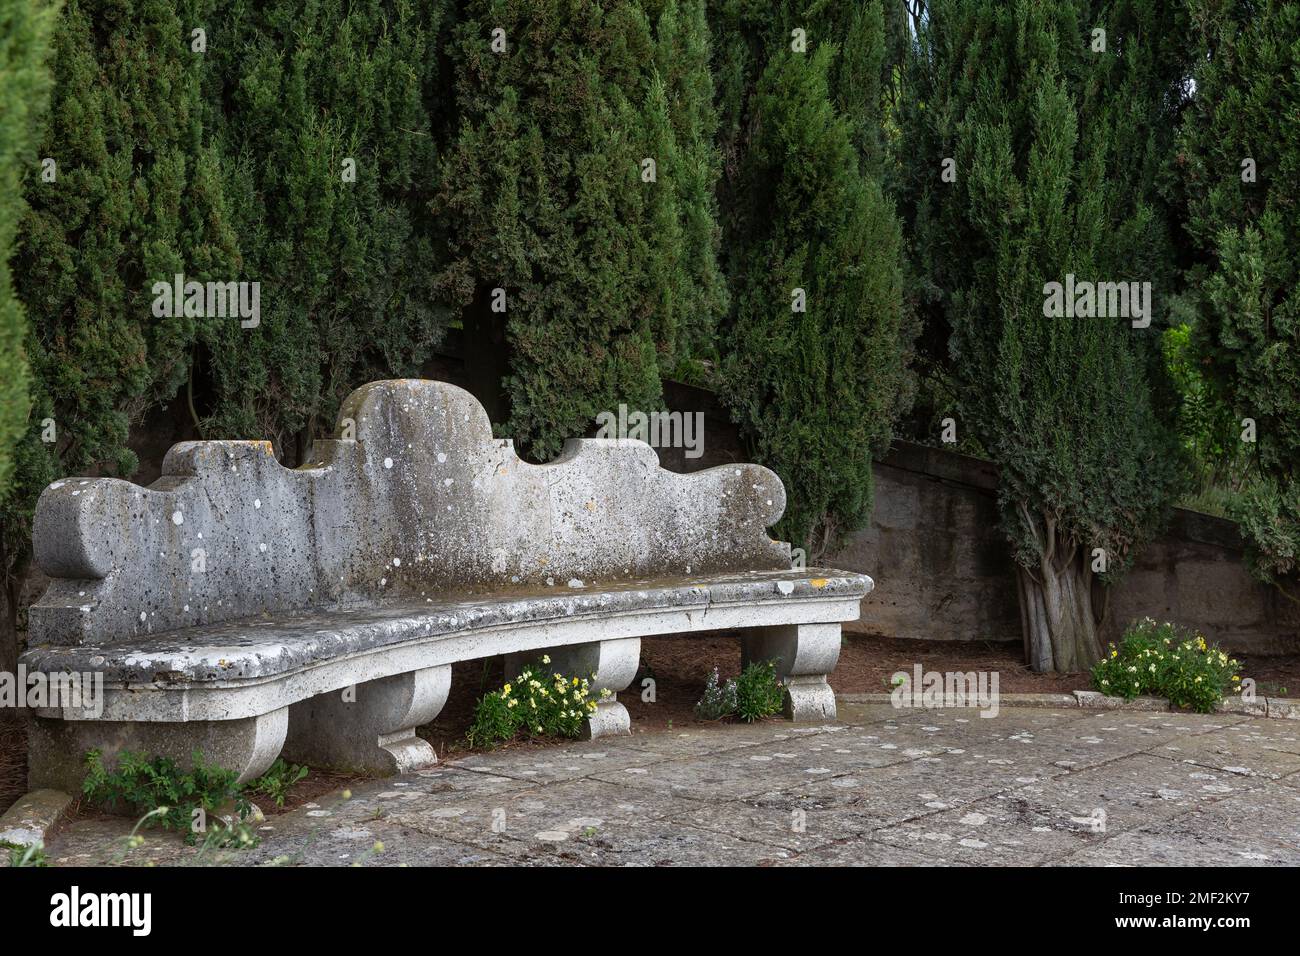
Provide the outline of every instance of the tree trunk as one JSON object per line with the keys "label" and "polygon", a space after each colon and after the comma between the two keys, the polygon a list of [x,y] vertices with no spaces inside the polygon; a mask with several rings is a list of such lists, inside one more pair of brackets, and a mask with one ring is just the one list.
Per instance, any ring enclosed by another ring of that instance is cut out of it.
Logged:
{"label": "tree trunk", "polygon": [[1017,566],[1018,586],[1027,660],[1032,670],[1039,672],[1078,672],[1088,670],[1102,655],[1092,597],[1092,573],[1081,548],[1075,543],[1058,540],[1049,522],[1045,544],[1036,567]]}
{"label": "tree trunk", "polygon": [[3,529],[0,529],[0,673],[16,674],[19,650],[17,629],[16,625],[20,582],[19,569],[11,569],[9,558],[4,545]]}

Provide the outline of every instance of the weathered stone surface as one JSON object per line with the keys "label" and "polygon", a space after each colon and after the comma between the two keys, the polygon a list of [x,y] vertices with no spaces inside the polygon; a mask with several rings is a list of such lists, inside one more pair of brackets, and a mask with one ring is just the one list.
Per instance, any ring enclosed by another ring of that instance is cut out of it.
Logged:
{"label": "weathered stone surface", "polygon": [[57,824],[72,804],[73,798],[65,792],[49,789],[39,789],[27,794],[10,807],[0,818],[0,847],[13,846],[25,848],[43,844],[52,828]]}
{"label": "weathered stone surface", "polygon": [[[140,749],[183,756],[202,744],[205,755],[250,777],[270,764],[287,732],[290,752],[313,764],[398,773],[433,763],[434,753],[413,729],[436,715],[446,697],[450,663],[497,655],[549,652],[576,673],[594,673],[596,690],[621,691],[636,673],[640,637],[665,633],[756,628],[780,637],[793,717],[833,718],[835,702],[825,679],[838,653],[838,622],[856,617],[869,577],[819,569],[791,571],[789,546],[766,535],[784,509],[784,491],[775,473],[742,463],[682,476],[660,468],[652,448],[638,441],[576,440],[553,462],[535,466],[519,459],[510,442],[493,439],[487,415],[469,393],[444,383],[403,380],[368,384],[344,402],[335,439],[318,442],[304,467],[280,467],[265,442],[188,442],[172,447],[159,480],[147,489],[115,479],[67,479],[50,484],[39,501],[34,534],[36,556],[52,583],[31,609],[30,646],[22,661],[29,671],[94,673],[104,678],[102,709],[40,708],[30,750],[32,783],[73,781],[85,749]],[[627,710],[611,695],[586,722],[589,737],[628,732]],[[338,693],[356,687],[355,701]]]}
{"label": "weathered stone surface", "polygon": [[1269,717],[1294,720],[1300,720],[1300,700],[1283,698],[1267,698],[1267,712]]}
{"label": "weathered stone surface", "polygon": [[1078,690],[1072,692],[1080,707],[1092,709],[1150,711],[1165,711],[1171,709],[1168,699],[1146,696],[1140,696],[1130,700],[1119,697],[1109,696],[1096,691]]}
{"label": "weathered stone surface", "polygon": [[770,660],[775,662],[775,674],[785,685],[785,714],[787,718],[801,722],[834,720],[836,713],[835,697],[825,678],[835,667],[841,649],[841,629],[839,623],[818,623],[814,624],[791,624],[752,630],[742,638],[742,665]]}
{"label": "weathered stone surface", "polygon": [[305,466],[291,470],[279,465],[266,442],[186,442],[169,451],[160,480],[147,489],[116,479],[67,479],[51,483],[39,501],[33,534],[37,560],[54,581],[30,612],[31,644],[74,644],[121,640],[255,615],[400,601],[418,602],[427,596],[476,588],[553,587],[724,571],[789,569],[789,547],[770,539],[765,531],[783,512],[785,497],[779,478],[760,465],[738,464],[685,476],[660,469],[653,449],[640,441],[571,440],[556,461],[536,466],[519,460],[510,441],[493,439],[487,415],[469,393],[445,383],[401,380],[368,384],[343,403],[336,439],[317,443]]}
{"label": "weathered stone surface", "polygon": [[[121,841],[133,821],[78,820],[54,836],[49,855],[55,863],[175,862],[232,865],[835,865],[1166,864],[1271,865],[1300,863],[1300,768],[1274,780],[1298,742],[1290,724],[1219,715],[1002,708],[997,718],[981,719],[963,710],[898,712],[888,705],[843,705],[840,722],[804,727],[775,722],[746,726],[691,725],[689,731],[614,737],[593,744],[515,747],[464,758],[399,779],[362,782],[256,827],[264,842],[257,850],[195,857],[176,835],[147,834],[148,846],[121,857]],[[1232,761],[1271,773],[1244,773],[1188,759],[1199,741],[1212,751],[1230,746]]]}
{"label": "weathered stone surface", "polygon": [[1229,696],[1223,698],[1216,707],[1217,712],[1263,717],[1269,716],[1268,698],[1259,697],[1249,700],[1239,696]]}
{"label": "weathered stone surface", "polygon": [[121,750],[171,758],[181,766],[190,767],[194,750],[199,750],[205,762],[236,771],[240,783],[258,777],[271,766],[283,745],[288,727],[288,707],[256,716],[222,721],[162,722],[71,721],[33,717],[29,729],[29,788],[50,788],[78,792],[85,775],[85,755],[92,749],[99,750],[107,767],[113,767]]}
{"label": "weathered stone surface", "polygon": [[[867,572],[881,583],[863,602],[862,623],[845,627],[883,636],[961,641],[1022,640],[1014,564],[1000,531],[997,504],[998,469],[994,464],[946,449],[895,441],[887,456],[874,464],[875,504],[871,525],[852,535],[825,559],[831,566]],[[1137,553],[1134,565],[1110,591],[1110,612],[1101,638],[1118,642],[1129,622],[1149,615],[1193,627],[1229,651],[1253,655],[1295,653],[1300,643],[1300,606],[1250,576],[1237,526],[1228,520],[1176,507],[1164,532]],[[729,447],[724,439],[710,447]]]}
{"label": "weathered stone surface", "polygon": [[289,731],[282,750],[286,758],[307,766],[328,767],[391,775],[425,767],[437,762],[432,746],[415,734],[416,726],[434,721],[448,698],[451,679],[450,664],[412,671],[360,684],[345,691],[321,694],[291,706],[289,716]]}

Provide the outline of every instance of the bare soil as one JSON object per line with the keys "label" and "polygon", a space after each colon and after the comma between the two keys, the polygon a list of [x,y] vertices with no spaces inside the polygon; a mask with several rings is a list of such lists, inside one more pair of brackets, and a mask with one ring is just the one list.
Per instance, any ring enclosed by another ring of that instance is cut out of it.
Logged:
{"label": "bare soil", "polygon": [[[886,692],[890,687],[890,678],[897,670],[910,672],[915,664],[934,671],[997,671],[1000,693],[1064,693],[1089,687],[1088,674],[1035,674],[1023,662],[1020,643],[963,642],[890,639],[862,633],[846,633],[839,662],[829,681],[838,693]],[[738,641],[734,635],[711,636],[666,636],[642,641],[642,666],[632,686],[619,697],[629,709],[634,733],[651,733],[703,724],[693,713],[709,672],[716,666],[724,679],[739,672]],[[485,692],[501,687],[506,678],[501,657],[453,665],[451,696],[437,721],[419,730],[430,741],[441,759],[452,758],[472,752],[465,742],[476,702]],[[8,807],[26,792],[26,737],[19,717],[0,714],[0,812]],[[1296,655],[1243,658],[1243,675],[1257,680],[1257,693],[1268,696],[1300,696],[1300,654]],[[289,811],[362,777],[315,770],[290,790],[283,809],[264,799],[254,799],[268,816]],[[544,748],[546,743],[518,742],[504,745],[513,748]],[[77,815],[96,815],[99,811],[79,806]],[[653,680],[653,702],[649,698],[646,678]]]}

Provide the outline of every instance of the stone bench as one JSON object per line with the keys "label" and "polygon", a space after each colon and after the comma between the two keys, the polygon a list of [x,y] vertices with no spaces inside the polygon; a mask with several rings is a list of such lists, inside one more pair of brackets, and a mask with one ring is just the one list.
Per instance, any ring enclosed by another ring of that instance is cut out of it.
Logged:
{"label": "stone bench", "polygon": [[97,708],[50,707],[34,710],[30,732],[29,785],[67,789],[80,785],[85,751],[130,749],[187,760],[193,750],[251,780],[280,756],[311,765],[393,774],[432,764],[435,752],[414,731],[437,716],[448,695],[452,663],[503,654],[511,667],[548,653],[557,672],[593,678],[593,691],[609,690],[585,725],[589,736],[629,731],[628,714],[616,697],[636,676],[642,636],[720,630],[740,630],[744,659],[775,659],[787,691],[787,715],[796,719],[833,719],[836,705],[826,678],[838,659],[841,622],[855,619],[872,581],[864,575],[828,570],[790,570],[790,549],[765,533],[785,508],[784,489],[774,473],[752,464],[722,466],[687,476],[663,470],[649,445],[631,440],[573,440],[555,461],[536,466],[518,458],[510,441],[493,439],[487,414],[468,392],[439,382],[403,380],[373,383],[354,392],[342,406],[336,439],[317,442],[307,463],[294,470],[279,465],[266,442],[212,441],[180,443],[169,450],[160,479],[147,488],[116,479],[67,479],[52,483],[40,497],[34,525],[35,557],[53,582],[30,610],[29,646],[21,663],[30,672],[94,674],[104,682]]}

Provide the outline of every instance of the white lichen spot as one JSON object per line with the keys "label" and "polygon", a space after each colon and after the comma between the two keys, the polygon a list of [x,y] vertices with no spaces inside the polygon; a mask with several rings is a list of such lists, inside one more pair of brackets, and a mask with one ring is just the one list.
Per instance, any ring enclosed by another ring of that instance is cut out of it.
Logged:
{"label": "white lichen spot", "polygon": [[259,551],[263,553],[267,551],[267,544],[263,542],[259,544]]}
{"label": "white lichen spot", "polygon": [[386,457],[383,462],[383,467],[386,469],[391,469],[393,466],[393,461],[391,457]]}
{"label": "white lichen spot", "polygon": [[401,567],[401,559],[396,557],[392,558],[392,563],[394,567]]}
{"label": "white lichen spot", "polygon": [[179,525],[183,524],[184,518],[181,511],[178,510],[173,512],[171,519],[174,525],[180,526]]}
{"label": "white lichen spot", "polygon": [[445,487],[451,486],[454,482],[453,478],[448,477],[448,478],[443,479],[443,483]]}
{"label": "white lichen spot", "polygon": [[439,464],[445,463],[447,459],[447,454],[444,452],[438,452],[436,456],[437,460]]}
{"label": "white lichen spot", "polygon": [[260,499],[255,499],[253,504],[255,509],[261,509],[261,504]]}

